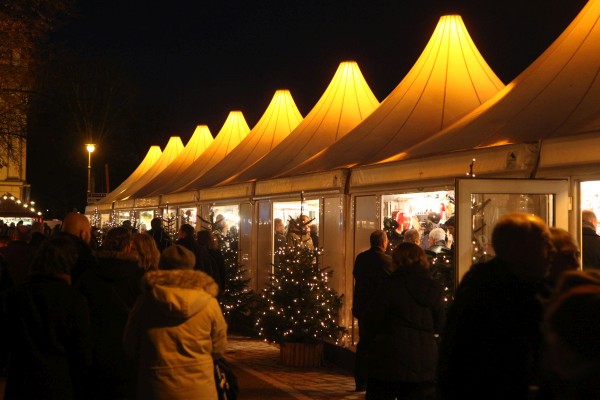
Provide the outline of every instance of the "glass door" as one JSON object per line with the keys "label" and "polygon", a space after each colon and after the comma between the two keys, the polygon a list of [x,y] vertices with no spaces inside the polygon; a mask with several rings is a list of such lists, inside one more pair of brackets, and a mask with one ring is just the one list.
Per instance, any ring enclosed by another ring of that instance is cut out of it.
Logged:
{"label": "glass door", "polygon": [[491,234],[498,219],[503,215],[514,212],[523,212],[537,215],[549,225],[568,229],[568,212],[569,208],[568,185],[568,180],[491,179],[476,179],[464,178],[456,180],[456,208],[457,222],[456,233],[458,238],[456,246],[457,276],[458,282],[474,263],[484,261],[494,256],[491,244]]}

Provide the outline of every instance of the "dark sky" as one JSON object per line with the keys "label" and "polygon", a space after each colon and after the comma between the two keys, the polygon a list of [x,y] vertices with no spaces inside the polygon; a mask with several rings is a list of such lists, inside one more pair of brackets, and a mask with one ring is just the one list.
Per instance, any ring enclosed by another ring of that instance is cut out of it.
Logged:
{"label": "dark sky", "polygon": [[[142,100],[161,110],[161,119],[141,142],[164,147],[170,135],[180,135],[185,145],[197,124],[207,124],[215,136],[230,110],[242,110],[250,127],[258,121],[276,89],[289,88],[302,115],[306,115],[322,94],[340,62],[346,60],[356,60],[369,84],[380,102],[399,83],[421,53],[442,14],[456,13],[461,15],[475,43],[490,66],[506,84],[513,79],[550,45],[587,2],[582,0],[425,1],[421,0],[355,1],[321,0],[192,0],[186,1],[82,0],[80,17],[62,30],[59,36],[69,48],[108,58],[127,72],[142,92]],[[138,165],[130,165],[126,175],[112,177],[112,188],[116,187]],[[144,147],[139,157],[143,157],[149,147]],[[140,140],[123,136],[123,140]]]}

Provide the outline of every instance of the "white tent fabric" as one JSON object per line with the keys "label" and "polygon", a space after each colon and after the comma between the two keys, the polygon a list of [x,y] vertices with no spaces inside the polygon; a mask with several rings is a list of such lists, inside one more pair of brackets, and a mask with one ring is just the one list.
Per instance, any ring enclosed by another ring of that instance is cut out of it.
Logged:
{"label": "white tent fabric", "polygon": [[340,64],[331,82],[320,99],[299,125],[276,147],[256,163],[232,178],[230,182],[238,183],[260,179],[264,179],[284,175],[288,171],[341,138],[372,112],[379,104],[364,78],[356,62],[348,61]]}
{"label": "white tent fabric", "polygon": [[339,167],[348,167],[362,163],[370,163],[388,158],[401,150],[419,142],[438,132],[477,107],[497,93],[504,85],[488,65],[474,44],[460,16],[456,15],[449,15],[441,17],[426,47],[414,65],[405,77],[375,111],[345,136],[292,171],[296,173],[326,170]]}
{"label": "white tent fabric", "polygon": [[199,179],[209,170],[216,165],[240,143],[246,136],[249,133],[250,129],[241,111],[231,111],[228,116],[223,126],[212,143],[199,158],[194,161],[189,167],[178,176],[174,176],[170,183],[159,190],[162,194],[188,191],[195,188],[195,181]]}
{"label": "white tent fabric", "polygon": [[116,188],[108,194],[100,203],[111,203],[116,199],[129,187],[143,176],[161,156],[162,152],[159,146],[151,146],[145,157],[131,175],[126,179]]}
{"label": "white tent fabric", "polygon": [[261,158],[275,148],[302,121],[302,117],[293,99],[289,90],[277,90],[263,115],[254,127],[241,143],[230,152],[225,158],[196,181],[193,186],[199,188],[212,186],[221,183],[226,183],[235,175]]}
{"label": "white tent fabric", "polygon": [[192,136],[183,150],[174,161],[167,166],[164,170],[136,192],[133,197],[139,198],[157,195],[160,194],[162,188],[170,183],[174,176],[178,176],[184,171],[197,159],[201,156],[214,140],[208,126],[206,125],[198,125],[195,130]]}
{"label": "white tent fabric", "polygon": [[133,195],[142,187],[163,171],[170,163],[174,161],[184,148],[181,140],[179,136],[174,136],[169,139],[169,141],[160,157],[148,171],[139,179],[133,182],[125,191],[115,198],[115,201],[121,201],[133,198]]}
{"label": "white tent fabric", "polygon": [[536,141],[547,138],[567,136],[600,129],[600,0],[590,0],[575,19],[546,51],[501,92],[450,127],[413,147],[402,151],[391,159],[413,158],[429,154],[436,154],[464,149],[486,147],[512,143]]}

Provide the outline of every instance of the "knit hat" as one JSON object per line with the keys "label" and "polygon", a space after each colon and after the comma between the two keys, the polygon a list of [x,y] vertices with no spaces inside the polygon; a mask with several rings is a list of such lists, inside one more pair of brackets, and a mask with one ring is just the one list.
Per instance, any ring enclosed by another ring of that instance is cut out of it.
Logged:
{"label": "knit hat", "polygon": [[164,270],[182,269],[187,270],[193,269],[195,265],[195,255],[183,246],[176,244],[166,248],[162,251],[159,263],[159,269]]}

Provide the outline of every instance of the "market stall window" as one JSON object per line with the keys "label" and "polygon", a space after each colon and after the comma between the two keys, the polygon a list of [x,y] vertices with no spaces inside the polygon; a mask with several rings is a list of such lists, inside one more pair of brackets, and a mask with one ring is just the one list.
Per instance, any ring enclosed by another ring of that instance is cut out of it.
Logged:
{"label": "market stall window", "polygon": [[196,207],[190,208],[181,207],[180,209],[179,207],[179,226],[183,225],[184,224],[188,224],[194,226],[196,225],[196,221],[197,211]]}
{"label": "market stall window", "polygon": [[311,240],[313,247],[319,247],[319,208],[320,204],[317,198],[312,200],[281,202],[273,202],[273,221],[272,221],[274,240],[273,241],[273,254],[277,251],[278,242],[281,246],[284,237],[286,238],[289,232],[290,219],[296,220],[301,215],[305,215],[311,223],[308,226],[310,232]]}
{"label": "market stall window", "polygon": [[[593,211],[596,217],[600,219],[600,181],[588,181],[584,182],[581,182],[581,210],[589,210]],[[600,229],[596,228],[596,233],[600,233]]]}
{"label": "market stall window", "polygon": [[[429,233],[435,228],[445,228],[445,224],[454,214],[454,190],[439,191],[393,194],[382,196],[383,229],[387,231],[390,244],[389,252],[403,240],[405,232],[410,229],[417,230],[420,244],[425,249],[430,248]],[[451,247],[453,240],[452,234],[445,229],[447,246]]]}
{"label": "market stall window", "polygon": [[141,210],[138,212],[137,225],[136,227],[139,232],[146,232],[146,231],[151,229],[151,221],[154,217],[154,210]]}
{"label": "market stall window", "polygon": [[218,231],[224,236],[228,233],[239,232],[239,226],[240,218],[239,205],[216,205],[211,207],[211,212],[212,216],[215,223],[214,229]]}

